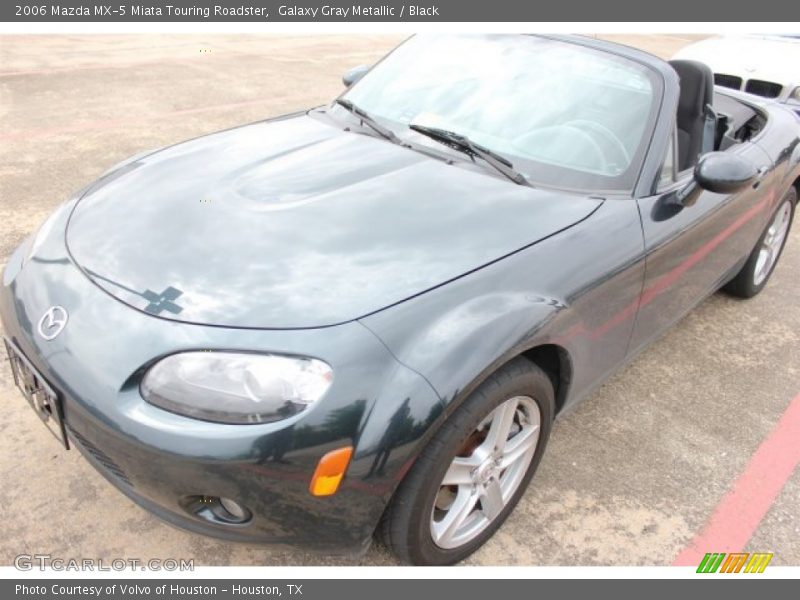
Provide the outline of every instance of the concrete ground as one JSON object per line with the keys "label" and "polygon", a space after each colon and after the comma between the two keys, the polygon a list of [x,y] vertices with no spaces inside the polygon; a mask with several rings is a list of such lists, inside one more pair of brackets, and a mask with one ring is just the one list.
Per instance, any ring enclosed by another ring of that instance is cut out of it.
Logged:
{"label": "concrete ground", "polygon": [[[537,476],[521,503],[499,533],[467,562],[474,564],[564,565],[669,565],[706,523],[800,388],[800,230],[796,228],[771,283],[759,297],[744,303],[719,294],[710,299],[573,412],[559,420]],[[212,131],[325,102],[341,90],[340,76],[348,67],[376,60],[402,38],[395,36],[48,36],[0,36],[0,268],[16,245],[39,224],[56,205],[112,165],[129,155]],[[6,363],[0,369],[0,504],[5,518],[0,543],[0,564],[11,564],[16,554],[48,553],[65,557],[194,558],[197,565],[339,564],[347,560],[283,548],[235,545],[185,533],[166,526],[120,495],[78,455],[60,449],[14,388]],[[794,471],[758,526],[745,550],[776,553],[772,564],[800,565],[800,472]],[[690,40],[688,36],[609,36],[667,57]],[[382,548],[372,548],[362,564],[393,564],[393,559]]]}

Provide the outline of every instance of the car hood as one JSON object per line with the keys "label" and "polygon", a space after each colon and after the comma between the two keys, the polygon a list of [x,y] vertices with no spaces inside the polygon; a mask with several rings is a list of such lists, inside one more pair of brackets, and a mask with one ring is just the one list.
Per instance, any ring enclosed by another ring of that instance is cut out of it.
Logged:
{"label": "car hood", "polygon": [[584,219],[596,209],[601,200],[531,189],[467,166],[454,165],[368,135],[345,131],[318,118],[305,115],[250,125],[202,137],[132,160],[107,173],[87,190],[70,216],[66,237],[72,259],[104,290],[131,306],[163,318],[188,322],[250,328],[305,328],[327,326],[352,320],[414,296],[501,258]]}
{"label": "car hood", "polygon": [[774,82],[784,85],[800,84],[800,78],[797,74],[797,65],[800,61],[800,41],[767,36],[731,36],[704,40],[686,47],[676,54],[674,58],[694,60],[706,63],[714,72],[739,76],[744,80],[755,79]]}

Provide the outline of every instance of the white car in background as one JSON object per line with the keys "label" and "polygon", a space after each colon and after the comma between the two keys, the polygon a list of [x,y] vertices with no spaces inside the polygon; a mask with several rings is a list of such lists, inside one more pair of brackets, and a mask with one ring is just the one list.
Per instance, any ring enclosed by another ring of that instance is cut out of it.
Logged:
{"label": "white car in background", "polygon": [[749,35],[745,36],[729,36],[709,38],[685,47],[674,56],[675,59],[694,60],[707,64],[713,71],[716,85],[744,91],[759,96],[776,100],[787,105],[800,115],[800,35]]}

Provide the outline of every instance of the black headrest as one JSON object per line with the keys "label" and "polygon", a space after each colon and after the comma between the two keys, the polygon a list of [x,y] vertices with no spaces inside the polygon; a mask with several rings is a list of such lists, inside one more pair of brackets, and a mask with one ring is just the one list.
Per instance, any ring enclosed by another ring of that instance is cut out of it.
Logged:
{"label": "black headrest", "polygon": [[709,66],[701,62],[688,60],[673,60],[669,62],[680,78],[680,91],[678,111],[679,115],[696,116],[704,113],[706,105],[713,103],[713,92],[714,81],[713,74]]}

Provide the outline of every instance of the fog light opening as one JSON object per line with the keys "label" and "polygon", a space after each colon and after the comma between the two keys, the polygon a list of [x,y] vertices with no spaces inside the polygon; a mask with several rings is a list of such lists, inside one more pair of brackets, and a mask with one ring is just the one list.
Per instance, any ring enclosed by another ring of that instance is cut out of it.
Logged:
{"label": "fog light opening", "polygon": [[248,523],[252,517],[251,511],[241,503],[230,498],[206,495],[184,497],[180,503],[184,509],[195,517],[214,523],[228,525],[242,525]]}
{"label": "fog light opening", "polygon": [[233,500],[225,497],[220,497],[219,500],[220,508],[227,512],[227,515],[230,517],[229,520],[234,520],[237,522],[244,522],[250,518],[250,513],[245,507]]}

